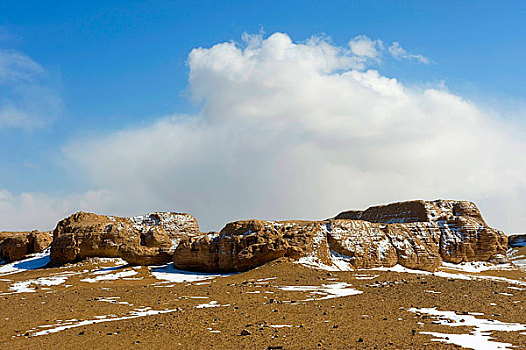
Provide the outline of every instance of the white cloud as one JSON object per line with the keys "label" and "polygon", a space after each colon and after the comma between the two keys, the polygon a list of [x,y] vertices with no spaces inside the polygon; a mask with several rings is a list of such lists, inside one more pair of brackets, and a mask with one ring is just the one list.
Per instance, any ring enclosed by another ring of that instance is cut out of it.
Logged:
{"label": "white cloud", "polygon": [[374,40],[364,35],[360,35],[351,40],[349,43],[352,53],[358,56],[370,58],[377,58],[380,54],[383,49],[383,45],[382,41],[378,40]]}
{"label": "white cloud", "polygon": [[415,60],[425,64],[429,64],[430,63],[429,59],[419,54],[412,54],[408,52],[397,42],[393,42],[391,46],[388,47],[388,50],[391,55],[396,59],[401,60]]}
{"label": "white cloud", "polygon": [[83,194],[79,194],[61,195],[62,194],[51,195],[43,193],[26,193],[14,194],[4,189],[0,189],[0,230],[30,230],[34,229],[47,230],[52,230],[56,225],[57,221],[71,214],[72,212],[80,210],[90,211],[94,208],[103,212],[107,201],[107,194],[102,191],[89,191]]}
{"label": "white cloud", "polygon": [[7,128],[14,128],[33,129],[40,128],[52,122],[62,110],[62,101],[50,83],[46,72],[42,66],[25,55],[17,51],[0,50],[0,129]]}
{"label": "white cloud", "polygon": [[[346,50],[319,39],[296,44],[285,34],[277,33],[267,38],[255,37],[241,47],[231,42],[194,50],[189,54],[190,88],[193,98],[203,102],[203,109],[195,116],[172,116],[161,119],[148,126],[128,129],[88,140],[81,140],[64,148],[70,169],[74,164],[96,192],[105,196],[70,198],[49,216],[82,208],[94,211],[127,215],[156,210],[186,211],[196,215],[203,229],[219,229],[229,220],[247,218],[326,218],[346,209],[366,207],[373,204],[417,198],[431,199],[440,198],[466,199],[480,202],[489,223],[514,232],[526,226],[524,215],[511,218],[494,214],[507,205],[524,212],[526,205],[518,196],[526,193],[525,162],[526,143],[519,133],[521,126],[507,124],[504,119],[490,115],[476,105],[441,88],[420,90],[407,86],[374,70],[360,70],[360,60]],[[46,205],[45,200],[32,206]]]}

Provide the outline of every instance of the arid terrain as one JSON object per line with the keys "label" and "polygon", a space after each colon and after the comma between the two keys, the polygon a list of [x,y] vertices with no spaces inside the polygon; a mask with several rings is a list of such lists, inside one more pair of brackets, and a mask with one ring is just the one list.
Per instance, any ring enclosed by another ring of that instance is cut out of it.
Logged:
{"label": "arid terrain", "polygon": [[219,232],[201,233],[196,218],[186,213],[159,212],[128,218],[78,212],[60,221],[53,232],[4,232],[0,244],[0,256],[5,260],[0,267],[0,349],[126,349],[130,348],[159,349],[438,349],[446,348],[503,349],[526,348],[526,256],[525,235],[506,236],[502,231],[488,226],[474,203],[466,201],[443,200],[427,201],[416,200],[342,212],[334,218],[318,221],[297,221],[244,220],[229,223]]}
{"label": "arid terrain", "polygon": [[[53,268],[38,268],[48,263],[50,254],[46,251],[32,258],[1,266],[0,287],[0,348],[7,349],[95,348],[100,349],[132,348],[231,349],[447,349],[462,346],[475,349],[498,348],[526,348],[526,273],[511,265],[494,265],[486,263],[447,264],[434,273],[404,269],[398,265],[390,269],[385,268],[351,271],[328,271],[301,265],[283,258],[244,273],[219,275],[184,272],[174,269],[172,265],[133,267],[118,259],[91,258],[81,262]],[[521,251],[511,251],[519,264]]]}

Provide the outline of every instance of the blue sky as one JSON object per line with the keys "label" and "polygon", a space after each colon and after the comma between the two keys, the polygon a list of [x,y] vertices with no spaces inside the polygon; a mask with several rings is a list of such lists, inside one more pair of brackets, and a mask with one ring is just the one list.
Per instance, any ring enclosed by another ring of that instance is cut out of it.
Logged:
{"label": "blue sky", "polygon": [[[409,53],[425,57],[429,63],[387,56],[370,60],[362,70],[375,69],[384,77],[394,78],[408,88],[445,87],[449,93],[472,102],[498,120],[511,121],[501,127],[523,131],[526,94],[526,39],[526,3],[519,1],[388,1],[198,1],[84,1],[24,2],[7,0],[0,3],[0,52],[30,60],[36,67],[23,67],[31,77],[0,80],[0,101],[24,110],[28,120],[0,127],[0,188],[14,198],[25,193],[51,196],[53,200],[109,186],[96,180],[103,176],[87,175],[86,164],[78,161],[78,152],[71,157],[72,145],[89,148],[91,144],[81,145],[86,140],[109,139],[126,131],[143,130],[169,115],[200,115],[212,97],[208,95],[198,100],[189,98],[194,88],[189,86],[189,53],[196,48],[210,48],[219,43],[232,42],[241,43],[243,34],[261,34],[264,39],[277,32],[286,33],[294,43],[302,43],[314,36],[322,37],[335,47],[348,47],[348,41],[360,35],[382,41],[386,49],[397,42]],[[146,209],[140,205],[120,210],[117,205],[72,204],[59,213],[81,209],[97,211],[114,211],[130,214]],[[500,200],[483,191],[445,192],[449,195],[467,196],[488,203],[487,208],[502,207]],[[255,203],[247,214],[286,215],[286,209],[278,213],[267,210],[266,205]],[[168,199],[156,209],[186,210],[184,202]],[[419,196],[420,191],[373,197],[369,201]],[[364,205],[368,198],[349,198],[349,205]],[[225,213],[209,226],[217,226],[221,218],[230,219],[236,215]],[[5,212],[24,207],[6,203]],[[441,193],[422,190],[422,196]],[[517,200],[508,200],[506,205],[517,205]],[[518,224],[509,224],[510,229],[519,230]],[[35,226],[45,225],[37,220]],[[222,181],[217,186],[228,186]],[[190,186],[183,191],[192,192]]]}

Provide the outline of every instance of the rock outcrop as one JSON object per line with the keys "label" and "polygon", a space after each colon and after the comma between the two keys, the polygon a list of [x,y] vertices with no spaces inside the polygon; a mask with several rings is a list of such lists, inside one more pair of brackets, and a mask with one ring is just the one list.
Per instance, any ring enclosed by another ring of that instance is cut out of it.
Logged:
{"label": "rock outcrop", "polygon": [[280,221],[245,220],[229,223],[223,228],[219,234],[210,233],[202,236],[190,238],[182,241],[174,252],[174,266],[181,269],[214,272],[245,271],[281,257],[291,257],[297,259],[309,255],[314,255],[320,259],[329,262],[326,238],[325,223],[305,221]]}
{"label": "rock outcrop", "polygon": [[99,257],[122,258],[131,264],[140,265],[162,264],[171,261],[173,251],[181,239],[200,234],[197,220],[189,214],[177,213],[154,213],[142,216],[128,218],[107,216],[90,213],[78,212],[59,222],[53,233],[53,242],[51,246],[51,263],[57,265],[75,262],[88,257]]}
{"label": "rock outcrop", "polygon": [[30,231],[32,232],[0,232],[0,259],[10,262],[22,259],[28,255],[41,252],[48,248],[52,240],[52,236],[50,232]]}
{"label": "rock outcrop", "polygon": [[511,248],[526,247],[526,234],[514,234],[516,235],[512,235],[508,236],[508,246]]}
{"label": "rock outcrop", "polygon": [[502,262],[506,261],[507,237],[501,232],[487,226],[475,204],[465,201],[437,200],[433,201],[410,201],[372,207],[364,211],[348,211],[338,214],[335,218],[322,221],[284,221],[280,222],[252,220],[229,223],[219,234],[211,234],[182,240],[173,256],[174,265],[181,269],[213,272],[242,271],[256,267],[279,257],[289,257],[327,265],[344,262],[354,268],[391,267],[397,264],[410,268],[434,271],[445,261],[455,263],[471,261],[483,261]]}

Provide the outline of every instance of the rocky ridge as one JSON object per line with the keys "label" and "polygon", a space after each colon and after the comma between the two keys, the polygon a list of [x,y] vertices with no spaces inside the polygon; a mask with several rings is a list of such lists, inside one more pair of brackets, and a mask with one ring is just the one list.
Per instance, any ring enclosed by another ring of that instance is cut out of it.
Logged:
{"label": "rocky ridge", "polygon": [[243,271],[253,268],[278,257],[289,257],[309,263],[338,266],[341,262],[353,268],[391,267],[398,264],[408,268],[435,271],[444,261],[455,263],[474,261],[504,262],[506,258],[507,238],[501,231],[488,227],[474,203],[465,201],[437,200],[433,201],[412,201],[372,207],[364,211],[348,211],[338,214],[335,218],[322,221],[272,221],[250,220],[230,223],[218,234],[188,238],[181,241],[173,256],[174,265],[181,269],[204,271]]}
{"label": "rocky ridge", "polygon": [[53,234],[53,242],[51,246],[51,262],[56,265],[75,262],[87,257],[121,257],[131,264],[140,265],[162,264],[173,261],[175,267],[184,270],[211,272],[226,272],[245,271],[262,265],[278,258],[285,257],[315,266],[327,266],[339,269],[390,267],[399,264],[407,268],[435,271],[444,261],[454,263],[477,261],[502,262],[506,261],[507,238],[501,231],[488,227],[474,203],[465,201],[440,200],[430,201],[417,200],[372,207],[362,211],[355,210],[342,212],[333,218],[319,221],[297,221],[244,220],[228,223],[220,232],[200,233],[196,219],[189,214],[167,213],[155,213],[139,217],[125,218],[107,216],[79,212],[59,222]]}

